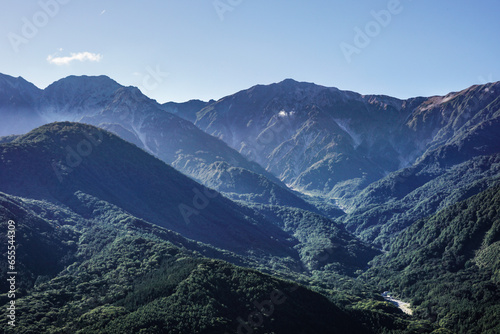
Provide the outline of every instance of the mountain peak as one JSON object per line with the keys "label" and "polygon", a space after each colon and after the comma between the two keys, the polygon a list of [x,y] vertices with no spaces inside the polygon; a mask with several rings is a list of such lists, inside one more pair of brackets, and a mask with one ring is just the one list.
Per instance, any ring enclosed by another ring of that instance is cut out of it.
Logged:
{"label": "mountain peak", "polygon": [[40,111],[48,121],[72,120],[73,121],[79,120],[83,114],[94,114],[102,110],[103,102],[110,99],[118,89],[123,87],[115,81],[106,76],[70,76],[57,81],[47,87],[43,92],[43,96],[39,102],[39,107]]}
{"label": "mountain peak", "polygon": [[[54,138],[64,137],[64,141],[72,140],[71,139],[73,136],[71,134],[87,132],[93,132],[100,131],[104,132],[106,131],[87,124],[65,121],[63,122],[56,122],[45,124],[21,136],[16,139],[16,143],[41,142],[47,141],[49,139],[53,140]],[[82,135],[78,135],[78,140],[82,139]]]}
{"label": "mountain peak", "polygon": [[58,89],[63,87],[68,88],[83,88],[87,91],[90,86],[96,89],[101,89],[105,87],[115,90],[122,86],[112,79],[107,76],[103,75],[97,76],[85,76],[87,75],[79,76],[72,75],[65,78],[59,80],[53,83],[46,88],[46,90]]}
{"label": "mountain peak", "polygon": [[14,89],[22,91],[22,90],[26,91],[28,90],[32,92],[40,92],[41,90],[33,84],[27,81],[23,78],[21,76],[17,77],[13,77],[5,74],[0,73],[0,89],[3,90],[9,90]]}
{"label": "mountain peak", "polygon": [[287,78],[282,81],[277,84],[298,84],[299,82],[291,78]]}
{"label": "mountain peak", "polygon": [[298,81],[294,79],[288,78],[276,84],[277,86],[282,87],[286,89],[295,88],[324,88],[326,87],[309,82]]}

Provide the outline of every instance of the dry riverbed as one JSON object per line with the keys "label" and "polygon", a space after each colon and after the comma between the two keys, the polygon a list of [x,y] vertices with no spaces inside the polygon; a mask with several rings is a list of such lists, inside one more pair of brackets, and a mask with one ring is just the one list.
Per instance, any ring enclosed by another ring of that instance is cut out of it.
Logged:
{"label": "dry riverbed", "polygon": [[387,292],[385,292],[381,294],[384,299],[394,304],[399,308],[405,313],[412,316],[413,312],[410,307],[410,303],[407,303],[397,299],[393,298],[390,293],[390,292],[385,291]]}

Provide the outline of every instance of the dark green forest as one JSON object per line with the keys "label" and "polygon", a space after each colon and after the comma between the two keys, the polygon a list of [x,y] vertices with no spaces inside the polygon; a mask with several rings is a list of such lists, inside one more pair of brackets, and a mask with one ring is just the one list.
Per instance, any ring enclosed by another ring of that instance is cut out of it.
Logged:
{"label": "dark green forest", "polygon": [[431,217],[417,221],[394,240],[387,253],[376,258],[372,263],[372,268],[362,276],[386,290],[398,291],[399,296],[410,300],[416,317],[430,320],[457,333],[500,333],[500,307],[498,303],[500,299],[500,187],[497,186],[439,212]]}
{"label": "dark green forest", "polygon": [[[1,219],[14,214],[18,218],[19,248],[28,258],[38,254],[37,266],[26,265],[19,283],[21,288],[17,299],[18,320],[14,333],[164,333],[164,328],[169,328],[169,333],[236,333],[241,319],[248,324],[248,316],[259,310],[263,313],[262,325],[250,327],[257,333],[281,333],[298,331],[305,333],[400,333],[418,333],[417,328],[433,328],[428,322],[416,322],[403,315],[392,305],[382,301],[378,294],[363,287],[350,291],[343,288],[356,283],[345,277],[341,287],[326,289],[297,274],[293,277],[301,284],[288,280],[275,278],[288,273],[275,271],[273,276],[222,261],[206,258],[202,253],[236,262],[239,257],[183,238],[164,229],[144,222],[102,201],[94,203],[92,217],[82,217],[68,210],[48,203],[1,195]],[[243,263],[248,267],[263,265],[247,261]],[[40,252],[40,249],[52,249],[56,254]],[[261,324],[261,318],[257,315],[253,324]],[[2,304],[9,301],[6,295],[2,295]],[[6,318],[0,320],[5,327]]]}

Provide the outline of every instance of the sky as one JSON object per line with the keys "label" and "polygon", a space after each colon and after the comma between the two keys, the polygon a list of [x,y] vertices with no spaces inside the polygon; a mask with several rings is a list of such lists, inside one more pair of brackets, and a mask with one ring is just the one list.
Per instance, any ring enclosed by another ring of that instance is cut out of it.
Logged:
{"label": "sky", "polygon": [[145,94],[159,102],[218,99],[258,84],[269,84],[289,78],[366,94],[382,94],[403,98],[421,96],[442,95],[478,84],[500,80],[500,1],[496,0],[381,0],[302,0],[98,0],[2,0],[0,7],[0,73],[23,78],[42,88],[68,75],[107,75],[122,85],[139,87]]}

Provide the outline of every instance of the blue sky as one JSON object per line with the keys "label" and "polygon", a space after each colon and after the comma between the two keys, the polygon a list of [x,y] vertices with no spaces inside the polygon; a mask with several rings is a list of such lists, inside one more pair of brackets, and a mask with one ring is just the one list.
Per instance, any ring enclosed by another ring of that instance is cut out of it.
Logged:
{"label": "blue sky", "polygon": [[2,0],[0,15],[0,73],[21,76],[42,88],[59,79],[71,75],[107,75],[123,85],[138,86],[145,94],[162,102],[195,99],[217,99],[257,84],[267,84],[291,78],[368,94],[385,94],[402,98],[443,94],[462,89],[474,84],[500,80],[500,2],[496,0],[455,0],[431,1],[421,0],[349,1],[345,0],[281,1],[247,0],[99,0],[46,0],[34,1]]}

